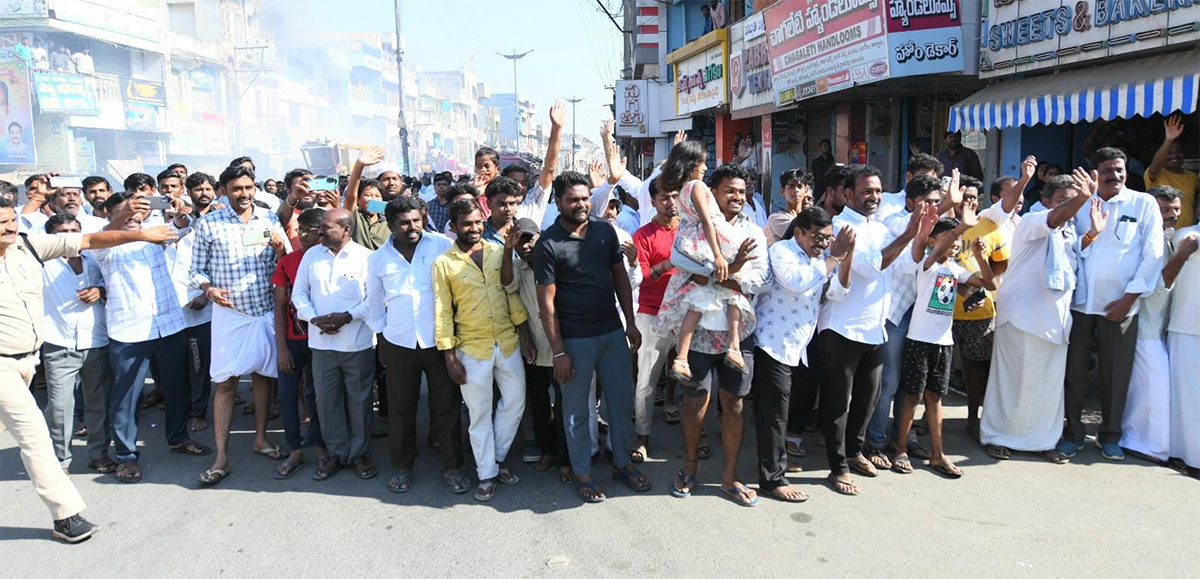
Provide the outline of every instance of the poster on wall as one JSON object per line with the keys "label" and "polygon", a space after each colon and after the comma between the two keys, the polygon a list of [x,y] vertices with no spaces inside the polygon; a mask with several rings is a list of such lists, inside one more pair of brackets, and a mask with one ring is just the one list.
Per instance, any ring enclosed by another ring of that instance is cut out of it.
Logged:
{"label": "poster on wall", "polygon": [[3,143],[0,147],[0,165],[35,164],[34,135],[29,69],[23,61],[10,61],[0,61],[0,125],[3,129]]}
{"label": "poster on wall", "polygon": [[842,2],[844,10],[830,10],[831,3],[818,0],[783,0],[765,11],[766,31],[769,39],[773,89],[778,106],[889,78],[891,74],[887,29],[884,19],[885,2]]}
{"label": "poster on wall", "polygon": [[945,0],[931,3],[890,2],[887,12],[888,38],[892,54],[892,77],[898,77],[962,71],[964,66],[961,25],[960,0]]}

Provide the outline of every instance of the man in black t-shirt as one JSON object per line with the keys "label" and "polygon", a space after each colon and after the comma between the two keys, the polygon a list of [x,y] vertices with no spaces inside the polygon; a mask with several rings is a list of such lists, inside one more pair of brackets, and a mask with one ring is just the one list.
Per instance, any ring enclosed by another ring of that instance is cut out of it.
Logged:
{"label": "man in black t-shirt", "polygon": [[649,491],[651,483],[629,463],[632,440],[633,388],[630,349],[640,346],[641,336],[633,323],[624,330],[613,299],[615,293],[626,320],[634,319],[631,285],[623,263],[624,257],[614,229],[608,222],[591,217],[589,181],[583,174],[568,171],[557,177],[552,186],[560,216],[541,236],[534,249],[534,271],[537,284],[541,319],[553,352],[554,380],[560,384],[563,397],[562,412],[570,458],[577,490],[586,503],[602,502],[605,497],[591,476],[591,437],[588,424],[591,382],[594,374],[603,386],[602,393],[607,412],[614,466],[613,478],[637,492]]}

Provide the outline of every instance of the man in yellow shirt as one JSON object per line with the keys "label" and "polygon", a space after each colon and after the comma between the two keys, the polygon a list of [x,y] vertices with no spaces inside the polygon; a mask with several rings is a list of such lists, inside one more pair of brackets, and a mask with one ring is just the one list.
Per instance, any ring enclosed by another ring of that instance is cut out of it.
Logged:
{"label": "man in yellow shirt", "polygon": [[[519,481],[503,464],[517,431],[525,404],[525,376],[523,362],[533,364],[536,353],[527,325],[528,314],[517,295],[506,293],[500,279],[504,247],[482,241],[484,218],[478,202],[473,199],[460,199],[451,204],[449,213],[456,235],[455,244],[433,262],[433,276],[436,344],[444,354],[450,377],[459,385],[470,416],[468,431],[480,481],[474,495],[476,500],[487,501],[493,498],[497,482],[512,485]],[[499,388],[500,400],[493,405],[493,382]]]}
{"label": "man in yellow shirt", "polygon": [[1173,187],[1181,192],[1181,214],[1176,226],[1177,230],[1195,224],[1195,201],[1200,185],[1200,177],[1194,172],[1183,168],[1184,152],[1183,143],[1179,139],[1185,129],[1181,115],[1176,114],[1168,117],[1164,123],[1165,135],[1163,142],[1155,154],[1144,176],[1147,189],[1160,185]]}

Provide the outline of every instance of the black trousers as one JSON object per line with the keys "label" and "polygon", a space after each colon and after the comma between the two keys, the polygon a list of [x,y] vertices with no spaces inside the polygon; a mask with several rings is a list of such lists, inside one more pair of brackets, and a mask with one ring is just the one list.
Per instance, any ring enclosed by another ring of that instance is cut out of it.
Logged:
{"label": "black trousers", "polygon": [[556,428],[556,415],[551,400],[551,387],[553,368],[526,364],[525,368],[526,384],[526,406],[529,410],[535,441],[544,456],[557,456],[559,449],[566,446],[560,446],[560,438],[566,438],[561,427]]}
{"label": "black trousers", "polygon": [[189,378],[191,390],[191,397],[190,418],[203,418],[207,416],[211,394],[211,379],[210,374],[211,352],[211,322],[183,329],[183,336],[187,345]]}
{"label": "black trousers", "polygon": [[823,330],[818,336],[822,357],[819,395],[821,400],[822,426],[825,435],[827,456],[832,474],[839,476],[848,472],[847,457],[861,454],[864,445],[867,426],[876,404],[881,386],[883,359],[883,345],[870,345],[851,340],[832,330]]}
{"label": "black trousers", "polygon": [[752,387],[754,398],[755,428],[758,459],[759,484],[762,491],[769,491],[788,484],[785,475],[787,466],[786,441],[791,404],[799,390],[797,382],[802,373],[803,365],[798,368],[789,366],[777,360],[760,348],[754,348],[754,371]]}
{"label": "black trousers", "polygon": [[814,335],[807,347],[808,366],[800,365],[793,370],[792,383],[792,395],[789,399],[787,421],[787,430],[793,434],[802,434],[816,411],[815,406],[818,400],[821,367],[820,369],[819,340]]}
{"label": "black trousers", "polygon": [[[1097,344],[1098,386],[1102,420],[1097,431],[1097,439],[1102,443],[1118,443],[1122,435],[1122,423],[1132,372],[1138,336],[1138,315],[1131,316],[1119,323],[1110,322],[1102,316],[1072,312],[1072,327],[1070,334],[1065,385],[1066,420],[1062,439],[1075,443],[1084,443],[1086,431],[1082,418],[1089,360],[1094,338]],[[1196,299],[1195,295],[1186,299]]]}
{"label": "black trousers", "polygon": [[433,440],[438,443],[437,450],[443,461],[443,469],[447,471],[461,468],[463,464],[463,448],[461,416],[462,398],[460,387],[452,381],[445,364],[444,354],[435,348],[413,349],[397,346],[384,339],[379,342],[379,353],[388,369],[386,389],[390,392],[389,453],[393,468],[401,472],[411,472],[417,452],[416,426],[422,374],[428,384],[428,402],[430,409],[430,430]]}
{"label": "black trousers", "polygon": [[[386,369],[381,356],[377,354],[375,361],[375,382],[377,393],[377,411],[380,419],[387,420],[389,416],[388,397],[388,389],[386,385]],[[385,340],[382,334],[377,334],[377,343],[383,343]]]}

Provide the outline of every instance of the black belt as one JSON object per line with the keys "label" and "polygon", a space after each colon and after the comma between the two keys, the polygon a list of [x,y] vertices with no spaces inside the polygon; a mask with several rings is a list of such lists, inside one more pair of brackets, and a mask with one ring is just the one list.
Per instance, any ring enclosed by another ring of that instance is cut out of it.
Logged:
{"label": "black belt", "polygon": [[37,354],[37,350],[24,353],[16,354],[8,354],[0,353],[0,357],[12,359],[23,359]]}

